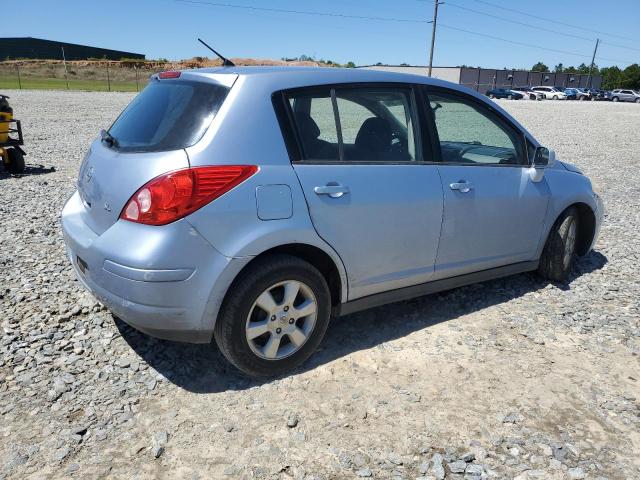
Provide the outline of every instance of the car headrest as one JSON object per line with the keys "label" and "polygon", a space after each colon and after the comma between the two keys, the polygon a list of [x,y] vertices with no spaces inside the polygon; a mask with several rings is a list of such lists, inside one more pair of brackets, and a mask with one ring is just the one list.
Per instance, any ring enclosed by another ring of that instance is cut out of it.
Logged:
{"label": "car headrest", "polygon": [[295,112],[295,119],[301,139],[303,143],[307,143],[315,141],[320,135],[320,130],[317,124],[310,115],[304,112]]}
{"label": "car headrest", "polygon": [[364,121],[355,139],[355,145],[360,148],[370,151],[379,152],[386,152],[390,149],[392,138],[392,131],[388,122],[382,118],[376,117],[371,117]]}

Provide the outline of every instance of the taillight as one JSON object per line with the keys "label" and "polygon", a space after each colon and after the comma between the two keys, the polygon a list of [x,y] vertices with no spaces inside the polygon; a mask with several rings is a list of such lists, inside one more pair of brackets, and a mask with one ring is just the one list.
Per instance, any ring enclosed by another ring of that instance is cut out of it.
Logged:
{"label": "taillight", "polygon": [[159,79],[169,79],[178,78],[182,75],[180,71],[163,71],[158,74]]}
{"label": "taillight", "polygon": [[221,196],[247,179],[258,171],[258,167],[250,165],[230,165],[226,166],[215,166],[197,167],[174,171],[155,178],[140,188],[130,199],[120,214],[121,219],[149,225],[164,225],[170,223],[186,216]]}

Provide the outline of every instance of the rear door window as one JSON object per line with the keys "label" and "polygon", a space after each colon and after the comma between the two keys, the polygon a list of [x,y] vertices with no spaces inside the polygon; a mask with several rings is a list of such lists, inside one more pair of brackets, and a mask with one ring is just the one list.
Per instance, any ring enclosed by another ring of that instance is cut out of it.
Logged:
{"label": "rear door window", "polygon": [[402,86],[394,87],[373,87],[339,87],[322,91],[292,93],[287,95],[302,151],[304,160],[398,162],[420,160],[419,137],[417,127],[417,120],[414,96],[411,88]]}
{"label": "rear door window", "polygon": [[339,160],[338,143],[338,133],[330,90],[328,89],[302,93],[289,97],[289,103],[292,109],[294,122],[303,151],[305,159],[322,160]]}
{"label": "rear door window", "polygon": [[130,103],[110,128],[109,133],[116,139],[118,150],[144,152],[177,150],[191,146],[201,139],[227,96],[229,87],[209,83],[180,80],[154,80]]}

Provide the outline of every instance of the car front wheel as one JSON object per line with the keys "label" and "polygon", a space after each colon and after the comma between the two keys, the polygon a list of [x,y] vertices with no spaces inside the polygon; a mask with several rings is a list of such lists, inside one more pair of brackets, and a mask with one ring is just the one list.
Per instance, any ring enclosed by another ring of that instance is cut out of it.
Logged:
{"label": "car front wheel", "polygon": [[280,375],[300,365],[311,356],[321,342],[329,323],[331,308],[331,298],[327,282],[321,273],[311,264],[293,256],[279,254],[258,259],[245,270],[233,284],[224,302],[214,330],[214,338],[223,355],[240,370],[251,376],[264,378]]}
{"label": "car front wheel", "polygon": [[541,276],[547,279],[560,282],[566,280],[571,270],[576,254],[577,239],[579,223],[577,211],[573,206],[564,212],[556,221],[551,230],[541,256],[538,271]]}
{"label": "car front wheel", "polygon": [[618,102],[619,100],[619,98],[617,97],[613,97],[612,100],[614,102]]}
{"label": "car front wheel", "polygon": [[552,96],[552,100],[558,100],[558,96],[557,95],[553,95],[555,96]]}

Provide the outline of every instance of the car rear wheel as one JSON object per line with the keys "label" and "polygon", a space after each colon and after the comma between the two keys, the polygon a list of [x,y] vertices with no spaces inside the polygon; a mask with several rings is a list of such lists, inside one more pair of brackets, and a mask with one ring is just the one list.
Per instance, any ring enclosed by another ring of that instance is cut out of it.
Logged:
{"label": "car rear wheel", "polygon": [[550,280],[560,282],[566,280],[571,270],[576,254],[577,237],[579,224],[577,211],[573,206],[564,212],[556,221],[550,232],[541,257],[538,272],[543,277]]}
{"label": "car rear wheel", "polygon": [[636,98],[635,101],[635,103],[640,103],[640,98]]}
{"label": "car rear wheel", "polygon": [[264,378],[280,375],[302,364],[316,349],[324,336],[330,318],[331,298],[327,282],[319,271],[310,264],[296,257],[285,255],[273,255],[258,260],[247,268],[233,284],[224,302],[214,330],[214,338],[223,355],[236,367],[250,376]]}

